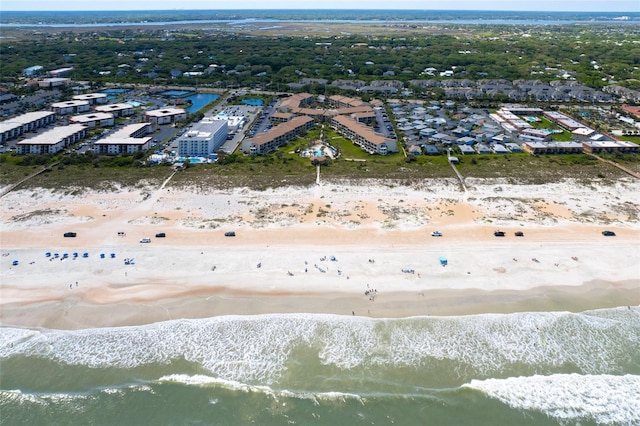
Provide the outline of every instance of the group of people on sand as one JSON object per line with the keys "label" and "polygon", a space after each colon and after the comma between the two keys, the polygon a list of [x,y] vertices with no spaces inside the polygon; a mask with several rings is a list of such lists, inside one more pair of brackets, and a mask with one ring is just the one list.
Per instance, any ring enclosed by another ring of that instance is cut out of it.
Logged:
{"label": "group of people on sand", "polygon": [[[370,301],[375,301],[375,296],[376,296],[378,292],[377,289],[369,289],[369,288],[363,293],[367,296],[368,296]],[[369,286],[367,283],[367,287]]]}

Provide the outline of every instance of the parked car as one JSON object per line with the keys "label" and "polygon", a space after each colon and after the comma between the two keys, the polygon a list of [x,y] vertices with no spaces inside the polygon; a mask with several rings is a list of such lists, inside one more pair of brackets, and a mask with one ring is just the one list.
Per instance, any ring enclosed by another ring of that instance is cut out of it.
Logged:
{"label": "parked car", "polygon": [[524,236],[524,232],[520,231],[516,231],[518,232],[515,232],[515,236],[519,237],[523,237]]}
{"label": "parked car", "polygon": [[506,235],[505,232],[501,231],[495,231],[494,234],[495,237],[504,237]]}
{"label": "parked car", "polygon": [[164,238],[166,237],[166,233],[162,232],[160,233],[156,233],[155,236],[157,238]]}
{"label": "parked car", "polygon": [[227,233],[226,231],[224,235],[227,237],[235,237],[236,235],[234,231],[228,231]]}
{"label": "parked car", "polygon": [[147,237],[143,238],[140,241],[140,243],[150,243],[151,241],[151,239]]}
{"label": "parked car", "polygon": [[76,232],[65,232],[64,235],[64,237],[69,237],[74,238],[78,235],[77,234]]}
{"label": "parked car", "polygon": [[614,231],[606,230],[604,231],[602,231],[602,235],[605,236],[616,236],[615,232]]}
{"label": "parked car", "polygon": [[431,236],[434,237],[442,237],[442,233],[439,231],[433,231],[432,233],[431,231]]}

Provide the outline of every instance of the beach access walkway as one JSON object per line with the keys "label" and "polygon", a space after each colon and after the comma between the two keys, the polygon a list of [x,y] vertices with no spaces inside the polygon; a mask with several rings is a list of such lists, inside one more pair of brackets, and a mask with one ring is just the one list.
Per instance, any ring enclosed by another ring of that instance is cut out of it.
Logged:
{"label": "beach access walkway", "polygon": [[599,160],[600,161],[607,163],[614,166],[628,174],[633,177],[640,179],[640,173],[635,172],[629,169],[614,161],[609,160],[601,157],[595,154],[585,152],[585,154],[589,155]]}
{"label": "beach access walkway", "polygon": [[0,193],[0,198],[4,197],[7,194],[28,180],[34,177],[59,164],[59,161],[46,165],[17,182],[8,186],[7,188],[3,189]]}

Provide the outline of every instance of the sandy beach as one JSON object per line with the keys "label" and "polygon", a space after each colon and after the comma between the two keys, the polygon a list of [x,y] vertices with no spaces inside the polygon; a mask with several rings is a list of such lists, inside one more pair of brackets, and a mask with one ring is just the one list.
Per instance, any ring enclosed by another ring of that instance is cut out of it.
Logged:
{"label": "sandy beach", "polygon": [[[171,319],[208,317],[216,315],[294,312],[352,314],[379,318],[541,310],[575,311],[640,303],[640,183],[630,178],[609,184],[582,183],[570,180],[546,185],[520,185],[497,181],[467,181],[469,191],[463,192],[455,181],[437,180],[410,187],[388,182],[329,182],[309,187],[290,187],[261,191],[245,189],[213,190],[144,187],[101,192],[74,188],[63,191],[17,190],[2,198],[0,240],[2,244],[0,317],[3,325],[76,329],[101,326],[135,325]],[[616,237],[602,237],[604,229],[616,231]],[[493,237],[494,230],[504,230],[506,237]],[[69,230],[78,234],[74,239],[62,237]],[[236,237],[224,237],[226,231],[236,231]],[[442,231],[443,237],[429,236],[435,230]],[[524,231],[524,237],[515,237],[515,231]],[[160,232],[166,233],[166,238],[154,238]],[[139,242],[149,236],[151,243]]]}

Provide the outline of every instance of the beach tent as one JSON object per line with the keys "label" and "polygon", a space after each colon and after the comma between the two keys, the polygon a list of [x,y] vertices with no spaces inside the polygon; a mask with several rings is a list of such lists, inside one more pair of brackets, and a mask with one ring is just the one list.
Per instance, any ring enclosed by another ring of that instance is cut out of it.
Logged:
{"label": "beach tent", "polygon": [[442,256],[439,258],[441,266],[446,266],[448,263],[447,259],[445,258],[447,257]]}

